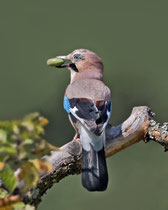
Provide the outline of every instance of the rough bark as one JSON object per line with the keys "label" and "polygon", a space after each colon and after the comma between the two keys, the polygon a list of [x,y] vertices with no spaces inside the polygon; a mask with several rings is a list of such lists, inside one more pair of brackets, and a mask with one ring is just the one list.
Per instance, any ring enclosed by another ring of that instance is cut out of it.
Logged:
{"label": "rough bark", "polygon": [[[157,142],[164,146],[166,151],[168,148],[168,124],[164,123],[162,127],[161,125],[153,120],[153,113],[149,108],[145,106],[139,107],[134,107],[131,114],[128,119],[121,124],[115,127],[111,127],[110,124],[106,129],[106,137],[105,146],[106,156],[109,157],[131,145],[140,141],[140,140],[144,140],[146,142],[152,140]],[[79,174],[81,171],[81,146],[80,141],[71,141],[63,146],[61,147],[59,151],[53,151],[50,156],[43,157],[51,163],[54,169],[53,171],[49,173],[42,176],[36,188],[30,190],[25,196],[24,201],[35,206],[36,206],[40,203],[42,195],[55,183],[58,182],[65,177],[69,175],[75,174]]]}

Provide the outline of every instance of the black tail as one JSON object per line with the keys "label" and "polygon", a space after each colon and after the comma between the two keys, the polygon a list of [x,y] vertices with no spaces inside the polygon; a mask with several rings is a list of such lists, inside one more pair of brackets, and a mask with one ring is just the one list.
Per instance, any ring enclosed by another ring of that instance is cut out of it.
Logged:
{"label": "black tail", "polygon": [[106,161],[105,155],[104,148],[98,152],[94,151],[93,147],[91,145],[91,150],[87,152],[83,148],[82,153],[82,183],[85,188],[89,191],[102,191],[106,190],[108,182],[108,174],[107,170]]}

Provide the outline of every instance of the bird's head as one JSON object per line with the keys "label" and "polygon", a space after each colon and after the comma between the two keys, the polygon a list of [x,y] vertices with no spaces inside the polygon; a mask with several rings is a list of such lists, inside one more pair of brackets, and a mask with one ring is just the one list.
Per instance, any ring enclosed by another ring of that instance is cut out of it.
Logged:
{"label": "bird's head", "polygon": [[93,52],[89,50],[83,49],[79,49],[75,50],[66,56],[58,56],[55,58],[48,59],[47,64],[50,66],[54,66],[60,68],[67,68],[70,70],[71,74],[71,80],[73,79],[75,75],[79,75],[80,73],[84,73],[81,75],[90,75],[99,74],[97,73],[102,74],[103,70],[103,64],[101,58],[98,56]]}

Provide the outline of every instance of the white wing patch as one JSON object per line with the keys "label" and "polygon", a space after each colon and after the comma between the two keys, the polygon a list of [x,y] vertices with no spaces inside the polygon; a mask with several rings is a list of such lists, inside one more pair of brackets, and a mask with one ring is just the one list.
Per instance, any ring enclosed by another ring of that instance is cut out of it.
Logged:
{"label": "white wing patch", "polygon": [[[85,127],[89,132],[90,129],[83,118],[80,118],[76,113],[78,110],[76,106],[74,108],[70,108],[70,112],[74,115],[74,117],[80,121],[83,126],[85,126]],[[97,109],[95,110],[98,110],[97,107],[93,106]]]}
{"label": "white wing patch", "polygon": [[83,124],[85,124],[84,120],[82,118],[78,117],[76,113],[78,110],[76,106],[74,108],[70,108],[70,111],[74,116],[75,117]]}

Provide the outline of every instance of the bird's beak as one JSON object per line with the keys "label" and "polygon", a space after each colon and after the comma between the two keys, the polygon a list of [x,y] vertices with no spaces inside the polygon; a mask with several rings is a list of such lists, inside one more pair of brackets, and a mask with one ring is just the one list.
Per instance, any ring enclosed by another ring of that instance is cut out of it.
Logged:
{"label": "bird's beak", "polygon": [[66,61],[71,61],[66,57],[68,56],[58,56],[54,58],[52,58],[47,60],[47,65],[52,66],[59,68],[64,68],[69,67],[69,63],[67,63],[65,64]]}

